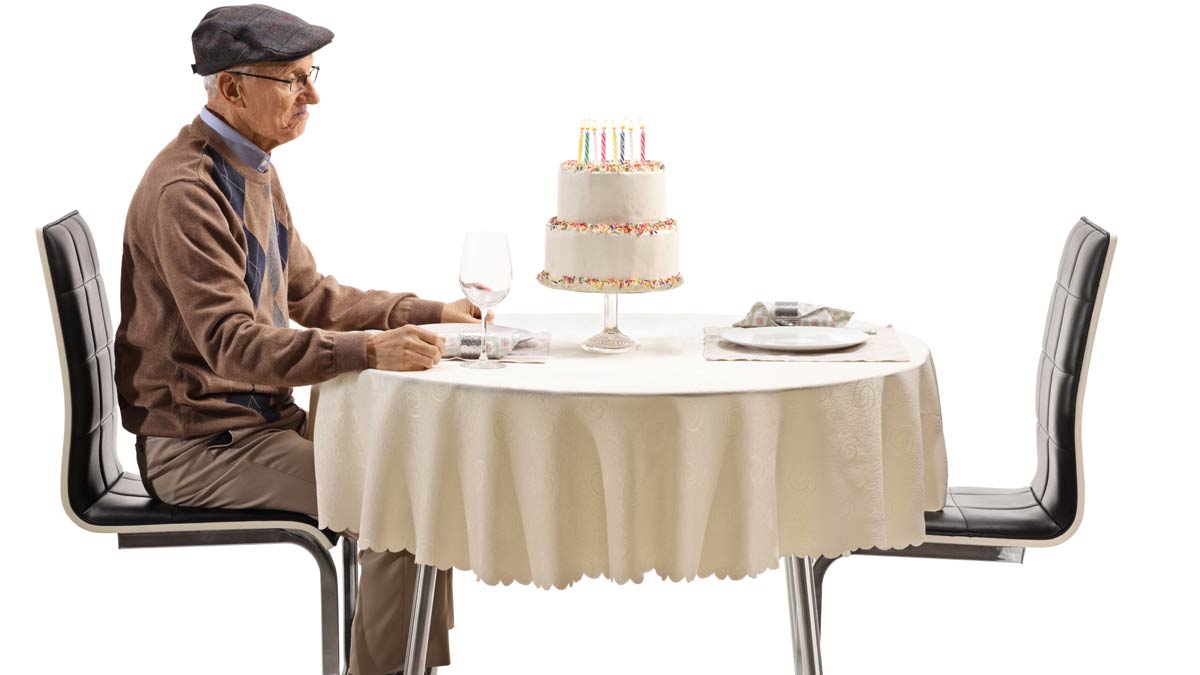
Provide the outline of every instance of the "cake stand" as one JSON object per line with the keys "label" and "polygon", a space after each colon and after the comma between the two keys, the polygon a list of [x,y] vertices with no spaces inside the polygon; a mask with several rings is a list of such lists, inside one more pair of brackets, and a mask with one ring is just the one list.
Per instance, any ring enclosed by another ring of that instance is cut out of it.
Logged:
{"label": "cake stand", "polygon": [[597,353],[613,354],[627,352],[638,348],[638,344],[635,339],[621,332],[618,327],[618,293],[604,293],[604,327],[602,331],[590,337],[581,344],[582,348],[586,351]]}
{"label": "cake stand", "polygon": [[602,293],[604,297],[604,325],[602,330],[581,343],[583,349],[591,353],[616,354],[638,349],[638,342],[633,338],[621,332],[618,326],[618,297],[623,294],[652,292],[668,290],[682,285],[683,279],[681,274],[657,280],[623,280],[611,279],[605,280],[570,277],[551,279],[545,270],[538,277],[539,282],[550,288],[595,294]]}

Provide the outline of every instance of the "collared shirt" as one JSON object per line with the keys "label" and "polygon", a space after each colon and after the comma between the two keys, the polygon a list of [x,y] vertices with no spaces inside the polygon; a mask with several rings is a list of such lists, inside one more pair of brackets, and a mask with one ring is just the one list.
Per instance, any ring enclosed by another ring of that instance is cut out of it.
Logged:
{"label": "collared shirt", "polygon": [[220,136],[228,145],[237,158],[260,173],[265,173],[270,165],[270,155],[258,147],[204,106],[199,115],[202,121]]}

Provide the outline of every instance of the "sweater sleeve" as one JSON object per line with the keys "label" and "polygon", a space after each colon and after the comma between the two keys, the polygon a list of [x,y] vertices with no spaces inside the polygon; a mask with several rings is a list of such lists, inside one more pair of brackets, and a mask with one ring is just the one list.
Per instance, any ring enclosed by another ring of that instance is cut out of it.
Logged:
{"label": "sweater sleeve", "polygon": [[302,325],[337,330],[391,329],[408,324],[436,323],[440,321],[443,303],[418,298],[412,293],[397,293],[378,290],[362,290],[339,283],[335,277],[318,272],[314,258],[293,225],[289,227],[288,292],[289,315]]}
{"label": "sweater sleeve", "polygon": [[163,278],[180,311],[185,328],[205,362],[218,376],[236,381],[263,385],[300,386],[325,381],[343,372],[367,368],[367,333],[281,328],[255,321],[255,308],[245,282],[245,254],[231,230],[229,217],[202,184],[183,181],[170,184],[163,189],[150,235]]}

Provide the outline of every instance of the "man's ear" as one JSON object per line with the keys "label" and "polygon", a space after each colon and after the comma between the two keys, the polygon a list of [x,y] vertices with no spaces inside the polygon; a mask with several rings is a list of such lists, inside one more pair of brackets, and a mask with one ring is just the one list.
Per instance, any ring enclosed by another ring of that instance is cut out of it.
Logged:
{"label": "man's ear", "polygon": [[225,72],[220,72],[217,77],[217,88],[218,96],[227,101],[232,107],[244,107],[245,103],[240,80],[232,74]]}

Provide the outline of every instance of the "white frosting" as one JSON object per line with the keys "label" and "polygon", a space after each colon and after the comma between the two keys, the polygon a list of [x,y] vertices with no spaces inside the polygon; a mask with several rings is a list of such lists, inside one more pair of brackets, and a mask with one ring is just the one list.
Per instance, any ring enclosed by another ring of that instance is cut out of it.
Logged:
{"label": "white frosting", "polygon": [[[679,274],[678,231],[664,228],[652,234],[630,234],[622,232],[590,231],[546,226],[544,282],[552,287],[593,291],[600,290],[590,285],[559,282],[564,277],[605,280],[636,280],[663,283]],[[566,168],[559,171],[557,220],[575,224],[649,224],[667,220],[665,205],[665,174],[663,170],[618,172],[587,172]],[[618,291],[605,287],[603,292],[638,292],[670,288],[682,282],[679,278],[660,288],[655,283],[625,285]]]}
{"label": "white frosting", "polygon": [[678,231],[663,231],[651,235],[601,234],[547,228],[545,240],[545,270],[552,279],[567,276],[603,279],[663,279],[679,274]]}
{"label": "white frosting", "polygon": [[648,223],[666,219],[665,194],[665,172],[661,170],[644,172],[589,172],[566,169],[559,172],[557,218],[574,223],[604,224],[623,223]]}

